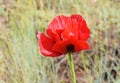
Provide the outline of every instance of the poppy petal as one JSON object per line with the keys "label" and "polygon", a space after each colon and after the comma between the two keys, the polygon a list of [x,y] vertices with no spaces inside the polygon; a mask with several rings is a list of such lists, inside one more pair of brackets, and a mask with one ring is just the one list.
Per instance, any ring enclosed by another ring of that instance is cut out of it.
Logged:
{"label": "poppy petal", "polygon": [[89,48],[89,46],[87,42],[82,41],[78,40],[75,44],[74,42],[75,48],[75,52],[78,52],[82,50],[88,50]]}
{"label": "poppy petal", "polygon": [[66,24],[67,26],[67,28],[63,29],[65,30],[61,33],[61,37],[64,41],[65,40],[72,36],[76,37],[77,40],[78,38],[78,29],[77,31],[78,28],[76,20],[72,20],[71,17]]}
{"label": "poppy petal", "polygon": [[47,34],[50,34],[48,35],[56,41],[60,41],[60,39],[59,35],[55,32],[54,33],[51,29],[47,29]]}
{"label": "poppy petal", "polygon": [[66,29],[67,29],[71,32],[76,36],[77,39],[78,35],[78,24],[76,20],[69,18],[68,23],[67,21],[67,25],[68,25]]}
{"label": "poppy petal", "polygon": [[87,26],[86,22],[81,15],[77,14],[73,14],[75,15],[71,15],[72,20],[73,19],[76,19],[78,23],[78,27],[79,39],[82,40],[86,41],[90,36],[90,31],[88,27]]}
{"label": "poppy petal", "polygon": [[63,30],[64,30],[66,23],[66,21],[68,17],[67,17],[63,15],[59,16],[58,16],[52,20],[52,21],[48,26],[46,33],[51,37],[55,39],[57,41],[61,40],[60,39],[60,35]]}
{"label": "poppy petal", "polygon": [[71,32],[68,30],[70,29],[65,29],[61,34],[61,38],[62,40],[66,40],[70,37],[73,36],[76,36]]}
{"label": "poppy petal", "polygon": [[67,39],[62,41],[57,42],[53,47],[52,49],[57,52],[59,52],[63,54],[67,52],[67,46],[73,43],[73,38],[75,37],[72,36]]}
{"label": "poppy petal", "polygon": [[62,54],[55,52],[54,53],[51,49],[55,43],[56,42],[52,39],[47,37],[42,33],[40,32],[39,31],[37,35],[38,39],[38,43],[40,48],[40,52],[45,56],[56,57],[56,56],[60,56]]}
{"label": "poppy petal", "polygon": [[60,41],[55,44],[52,49],[53,51],[58,52],[62,54],[65,54],[67,52],[66,47],[69,43],[68,40],[64,40],[66,41]]}
{"label": "poppy petal", "polygon": [[85,50],[89,49],[89,46],[86,42],[78,40],[73,36],[72,36],[70,37],[69,38],[69,39],[62,41],[58,42],[54,45],[52,49],[56,52],[62,53],[63,54],[67,52],[67,46],[72,44],[75,48],[74,47],[74,52],[76,52],[80,51],[84,49]]}
{"label": "poppy petal", "polygon": [[79,40],[72,36],[69,38],[69,41],[72,41],[70,43],[74,45],[75,49],[74,47],[74,52],[78,52],[82,50],[86,50],[89,49],[89,44],[88,46],[87,42]]}

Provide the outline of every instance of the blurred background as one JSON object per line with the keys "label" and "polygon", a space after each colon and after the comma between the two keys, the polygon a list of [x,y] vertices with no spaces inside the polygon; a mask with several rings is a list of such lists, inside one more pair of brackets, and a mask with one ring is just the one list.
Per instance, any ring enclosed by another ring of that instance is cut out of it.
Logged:
{"label": "blurred background", "polygon": [[77,83],[120,83],[120,0],[0,0],[0,83],[71,83],[71,79],[70,74],[69,67],[66,60],[66,56],[65,55],[55,58],[51,58],[42,56],[39,52],[37,40],[36,35],[38,31],[44,32],[50,22],[55,16],[63,14],[64,15],[70,16],[72,14],[80,14],[85,18],[88,25],[91,31],[91,36],[88,41],[90,45],[91,48],[87,51],[83,51],[79,53],[75,54],[75,52],[73,55],[77,80]]}

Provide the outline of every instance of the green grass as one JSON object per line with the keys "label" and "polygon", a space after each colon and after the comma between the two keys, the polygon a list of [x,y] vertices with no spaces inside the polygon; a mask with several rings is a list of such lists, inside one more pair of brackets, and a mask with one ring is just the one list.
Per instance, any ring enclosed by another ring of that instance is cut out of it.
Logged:
{"label": "green grass", "polygon": [[[66,83],[62,77],[60,79],[60,77],[57,72],[59,67],[55,65],[59,63],[54,63],[54,59],[55,60],[59,58],[47,58],[41,55],[39,52],[36,36],[36,32],[40,31],[44,32],[48,25],[51,20],[57,15],[63,14],[65,15],[69,15],[77,13],[81,14],[86,20],[89,27],[91,31],[91,37],[89,40],[91,47],[89,51],[85,51],[78,54],[81,56],[78,61],[82,63],[84,70],[84,78],[87,82],[94,83],[103,83],[104,79],[105,72],[107,72],[108,76],[108,78],[107,83],[111,83],[109,82],[112,81],[116,83],[119,83],[120,73],[120,58],[117,56],[120,56],[120,53],[116,54],[116,50],[120,52],[120,35],[120,16],[119,18],[120,10],[120,2],[113,0],[59,0],[17,0],[10,3],[10,7],[7,7],[8,10],[5,11],[3,6],[1,5],[0,6],[0,16],[5,18],[7,22],[6,25],[5,23],[6,28],[2,28],[2,26],[0,26],[0,76],[1,80],[0,81],[4,81],[6,83]],[[113,68],[117,73],[117,75],[116,79],[113,78],[113,74],[110,73]],[[114,62],[119,66],[109,66],[107,65],[111,62],[110,61]],[[4,0],[3,1],[3,2],[1,0],[0,4],[4,3]],[[80,80],[78,80],[79,82],[80,83]]]}

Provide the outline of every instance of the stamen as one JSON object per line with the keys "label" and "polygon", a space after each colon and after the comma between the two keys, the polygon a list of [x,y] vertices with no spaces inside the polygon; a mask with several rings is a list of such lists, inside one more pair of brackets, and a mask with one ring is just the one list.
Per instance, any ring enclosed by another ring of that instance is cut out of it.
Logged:
{"label": "stamen", "polygon": [[66,47],[67,51],[68,52],[74,52],[74,45],[73,44],[70,44]]}

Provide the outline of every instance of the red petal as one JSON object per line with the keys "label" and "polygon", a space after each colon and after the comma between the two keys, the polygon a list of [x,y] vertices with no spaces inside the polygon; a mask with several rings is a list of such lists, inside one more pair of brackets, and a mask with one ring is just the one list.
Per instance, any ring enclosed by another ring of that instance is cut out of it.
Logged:
{"label": "red petal", "polygon": [[60,41],[55,44],[52,49],[53,50],[56,52],[58,52],[62,54],[65,54],[67,52],[66,47],[69,43],[66,39],[65,41]]}
{"label": "red petal", "polygon": [[58,16],[52,20],[52,21],[48,26],[47,30],[47,34],[53,38],[57,41],[61,40],[60,39],[60,35],[62,31],[63,31],[66,26],[66,21],[68,17],[67,17],[63,15],[59,16]]}
{"label": "red petal", "polygon": [[73,19],[76,19],[78,23],[78,27],[79,39],[82,40],[86,41],[90,36],[90,31],[88,27],[87,26],[86,22],[83,18],[83,17],[78,14],[73,14],[75,15],[71,15],[72,20]]}
{"label": "red petal", "polygon": [[74,49],[75,52],[78,52],[84,49],[87,50],[85,49],[89,49],[89,46],[86,42],[78,40],[73,36],[72,36],[67,40],[61,41],[56,43],[53,47],[54,52],[55,51],[63,54],[67,52],[67,49],[66,49],[68,45],[69,45],[73,44],[75,48]]}
{"label": "red petal", "polygon": [[70,18],[69,19],[67,23],[66,22],[67,28],[65,28],[63,32],[61,33],[61,37],[64,41],[65,40],[72,36],[76,37],[77,40],[78,38],[78,30],[77,21]]}
{"label": "red petal", "polygon": [[89,46],[87,42],[78,40],[78,42],[77,40],[75,44],[74,42],[75,46],[75,52],[78,52],[82,50],[88,50],[89,48]]}
{"label": "red petal", "polygon": [[38,41],[41,53],[45,56],[56,57],[57,56],[59,56],[62,55],[56,52],[53,52],[51,48],[52,48],[55,43],[55,41],[50,38],[46,37],[43,33],[39,32],[37,35],[38,39]]}
{"label": "red petal", "polygon": [[65,29],[61,34],[61,36],[62,40],[66,40],[72,36],[76,36],[71,32],[70,33],[69,29]]}
{"label": "red petal", "polygon": [[52,31],[51,29],[47,29],[47,34],[51,37],[56,41],[60,41],[60,37],[57,33]]}

